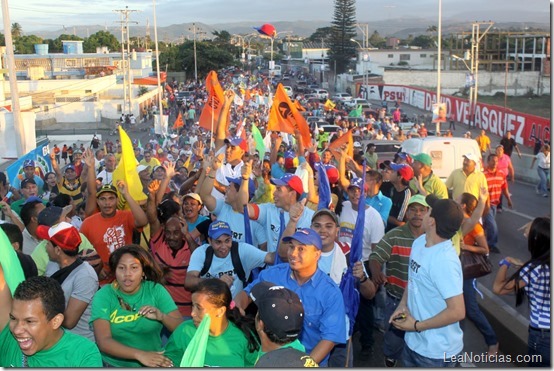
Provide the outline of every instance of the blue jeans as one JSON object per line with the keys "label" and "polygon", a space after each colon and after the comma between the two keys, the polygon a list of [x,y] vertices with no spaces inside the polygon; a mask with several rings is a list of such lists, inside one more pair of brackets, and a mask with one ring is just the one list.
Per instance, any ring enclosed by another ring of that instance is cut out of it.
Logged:
{"label": "blue jeans", "polygon": [[488,213],[483,219],[483,225],[485,232],[487,243],[489,247],[497,247],[498,241],[498,227],[495,219],[497,211],[497,206],[491,205]]}
{"label": "blue jeans", "polygon": [[539,193],[543,194],[547,194],[548,190],[547,189],[547,177],[549,170],[549,169],[542,168],[537,166],[537,170],[539,177],[539,182],[537,186]]}
{"label": "blue jeans", "polygon": [[422,367],[427,368],[450,367],[457,367],[458,362],[450,362],[449,359],[434,359],[423,356],[413,351],[407,346],[405,346],[402,356],[403,367]]}
{"label": "blue jeans", "polygon": [[383,344],[383,353],[385,357],[397,360],[401,358],[402,352],[405,345],[404,339],[405,331],[400,330],[388,323],[389,317],[393,314],[397,307],[400,301],[400,299],[395,298],[388,294],[386,296],[385,312],[386,326],[386,331],[384,335]]}
{"label": "blue jeans", "polygon": [[538,360],[531,360],[528,364],[529,367],[550,367],[551,363],[550,348],[550,331],[541,330],[530,328],[529,327],[528,347],[528,355],[534,356],[541,355],[541,359],[539,363]]}
{"label": "blue jeans", "polygon": [[498,341],[495,332],[485,316],[481,311],[478,305],[476,297],[477,294],[473,284],[474,279],[467,279],[463,281],[463,294],[466,313],[466,318],[461,323],[462,327],[464,327],[466,319],[471,320],[482,334],[484,336],[486,344],[490,346],[497,344]]}
{"label": "blue jeans", "polygon": [[349,367],[349,368],[353,367],[353,352],[354,354],[353,344],[350,345],[350,351],[348,355],[348,365],[346,366],[346,362],[348,346],[348,342],[345,344],[337,344],[332,350],[329,357],[327,367],[340,368]]}

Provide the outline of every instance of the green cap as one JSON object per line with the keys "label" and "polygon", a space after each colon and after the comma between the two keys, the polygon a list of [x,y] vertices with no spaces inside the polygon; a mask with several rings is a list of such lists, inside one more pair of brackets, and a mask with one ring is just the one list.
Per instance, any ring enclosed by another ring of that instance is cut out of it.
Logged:
{"label": "green cap", "polygon": [[425,165],[430,166],[432,165],[432,160],[431,156],[425,153],[419,153],[419,154],[412,156],[413,161],[418,161]]}
{"label": "green cap", "polygon": [[422,205],[426,207],[430,207],[429,206],[425,199],[425,196],[424,196],[420,194],[416,194],[409,199],[408,206],[412,204],[417,203]]}

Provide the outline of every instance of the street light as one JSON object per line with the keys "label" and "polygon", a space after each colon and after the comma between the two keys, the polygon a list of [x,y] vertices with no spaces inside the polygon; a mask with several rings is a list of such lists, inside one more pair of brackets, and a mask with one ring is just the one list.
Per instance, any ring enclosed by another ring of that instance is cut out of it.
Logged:
{"label": "street light", "polygon": [[189,31],[193,31],[193,43],[194,63],[194,70],[195,82],[199,81],[198,80],[197,71],[197,62],[196,43],[196,36],[198,32],[198,34],[202,34],[204,33],[199,31],[201,31],[201,29],[196,27],[194,22],[192,25],[192,29],[190,28],[189,27]]}
{"label": "street light", "polygon": [[[366,88],[367,90],[367,84],[368,86],[369,82],[368,70],[366,66],[366,59],[368,59],[369,55],[369,48],[364,48],[359,42],[352,38],[351,37],[350,41],[354,42],[359,46],[362,51],[366,53],[367,54],[363,54],[360,58],[361,63],[362,61],[363,76],[363,80],[362,84],[365,90]],[[366,57],[368,58],[363,58]]]}

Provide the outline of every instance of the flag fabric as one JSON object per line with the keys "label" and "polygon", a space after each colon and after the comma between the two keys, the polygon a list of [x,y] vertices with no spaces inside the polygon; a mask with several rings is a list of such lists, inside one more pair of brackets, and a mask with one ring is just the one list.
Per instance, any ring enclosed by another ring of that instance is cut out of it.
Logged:
{"label": "flag fabric", "polygon": [[319,182],[318,193],[319,197],[319,201],[317,210],[323,209],[325,208],[329,208],[331,203],[331,191],[329,181],[324,164],[320,162],[318,168]]}
{"label": "flag fabric", "polygon": [[329,144],[328,148],[338,162],[341,156],[341,152],[340,148],[346,144],[347,146],[347,155],[351,157],[353,156],[353,142],[352,129],[345,133],[339,138],[333,141]]}
{"label": "flag fabric", "polygon": [[283,85],[279,83],[276,90],[270,110],[269,115],[267,130],[276,131],[287,133],[294,134],[295,129],[299,129],[304,146],[309,147],[311,143],[311,136],[308,124],[305,119],[291,101],[284,89]]}
{"label": "flag fabric", "polygon": [[24,273],[16,253],[7,236],[4,231],[0,228],[0,264],[2,268],[6,283],[13,297],[13,295],[18,285],[25,280]]}
{"label": "flag fabric", "polygon": [[362,116],[362,106],[360,105],[358,105],[356,109],[354,109],[350,112],[348,116],[350,117],[357,118]]}
{"label": "flag fabric", "polygon": [[332,110],[336,107],[336,104],[334,103],[329,99],[327,99],[324,105],[325,110],[331,111]]}
{"label": "flag fabric", "polygon": [[199,125],[206,130],[216,132],[217,128],[216,127],[217,123],[224,101],[224,94],[223,89],[217,78],[217,73],[214,71],[210,71],[206,79],[206,90],[208,93],[208,98],[202,110],[199,120]]}
{"label": "flag fabric", "polygon": [[255,142],[255,147],[259,154],[259,157],[262,161],[264,157],[266,152],[266,147],[264,143],[264,140],[262,136],[260,131],[256,125],[252,124],[252,136]]}
{"label": "flag fabric", "polygon": [[183,121],[181,112],[179,112],[178,116],[175,121],[173,125],[173,129],[178,129],[176,128],[184,127],[184,123]]}
{"label": "flag fabric", "polygon": [[266,134],[263,140],[263,141],[265,148],[271,148],[272,143],[271,136],[271,132],[270,130],[266,130]]}
{"label": "flag fabric", "polygon": [[[127,186],[129,193],[134,200],[139,203],[145,202],[147,198],[143,191],[143,187],[136,169],[137,167],[137,162],[131,140],[123,128],[120,125],[119,129],[120,137],[120,141],[122,149],[122,154],[119,162],[113,173],[113,184],[117,185],[118,181],[123,180]],[[123,206],[125,209],[129,207],[127,203],[121,203],[124,201],[123,196],[119,194],[119,206]]]}
{"label": "flag fabric", "polygon": [[363,236],[365,221],[365,183],[366,163],[364,159],[363,165],[362,180],[361,187],[362,191],[358,203],[358,213],[354,229],[352,241],[350,248],[350,260],[348,268],[341,280],[340,287],[342,293],[349,324],[348,335],[352,336],[355,321],[358,311],[360,299],[359,295],[358,286],[359,284],[353,275],[352,270],[354,263],[361,260],[362,254]]}
{"label": "flag fabric", "polygon": [[210,327],[211,319],[209,315],[205,314],[193,337],[187,346],[180,364],[180,367],[192,367],[199,368],[204,366]]}
{"label": "flag fabric", "polygon": [[302,106],[298,100],[295,100],[294,104],[298,111],[301,112],[306,111],[304,107]]}
{"label": "flag fabric", "polygon": [[138,146],[137,144],[138,148],[143,149],[143,147],[141,143],[141,141],[139,138],[138,142]]}
{"label": "flag fabric", "polygon": [[249,215],[248,212],[248,206],[245,204],[243,207],[244,229],[245,227],[245,242],[252,245],[253,243],[251,228]]}

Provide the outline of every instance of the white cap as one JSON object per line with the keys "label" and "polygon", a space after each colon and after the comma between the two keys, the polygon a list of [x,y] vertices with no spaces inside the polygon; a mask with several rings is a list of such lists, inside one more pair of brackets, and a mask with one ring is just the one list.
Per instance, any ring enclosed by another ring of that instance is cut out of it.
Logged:
{"label": "white cap", "polygon": [[356,141],[357,142],[354,142],[353,146],[356,147],[360,148],[362,147],[361,143]]}
{"label": "white cap", "polygon": [[137,172],[139,173],[145,170],[150,168],[150,166],[148,165],[142,165],[142,164],[137,166]]}
{"label": "white cap", "polygon": [[476,154],[472,153],[467,153],[462,156],[466,158],[475,162],[475,164],[478,164],[480,160],[480,159]]}

